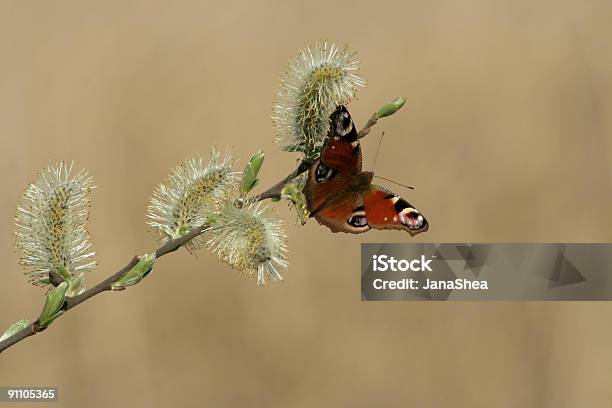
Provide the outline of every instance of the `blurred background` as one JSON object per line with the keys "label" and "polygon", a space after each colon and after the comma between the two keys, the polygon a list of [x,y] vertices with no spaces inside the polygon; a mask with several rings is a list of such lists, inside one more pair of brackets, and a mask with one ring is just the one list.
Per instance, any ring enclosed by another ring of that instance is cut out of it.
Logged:
{"label": "blurred background", "polygon": [[102,294],[60,318],[47,331],[24,341],[0,355],[0,385],[58,385],[62,407],[147,406],[292,406],[610,407],[612,386],[608,361],[612,358],[612,303],[462,303],[360,302],[360,242],[612,242],[612,52],[610,48],[612,5],[608,0],[558,1],[509,0],[344,2],[62,1],[0,0],[0,173],[4,175],[0,200],[1,327],[20,319],[38,316],[45,291],[26,284],[13,249],[13,216],[20,196],[42,166],[69,159],[96,177],[90,228],[100,266],[87,277],[91,286],[123,266],[132,256],[155,248],[145,224],[145,210],[154,187],[179,161],[196,152],[207,155],[212,145],[231,148],[241,159],[238,170],[258,148],[266,153],[259,192],[292,170],[298,156],[280,152],[274,144],[270,110],[284,65],[303,47],[323,38],[356,50],[368,85],[349,107],[359,128],[383,102],[403,95],[409,101],[399,113],[380,122],[363,142],[364,169],[370,169],[380,134],[386,131],[375,169],[376,174],[415,186],[414,192],[381,182],[405,197],[429,218],[431,230],[413,239],[400,231],[372,231],[362,235],[333,234],[313,221],[300,228],[284,203],[274,205],[287,227],[291,265],[284,282],[259,288],[204,251],[196,258],[183,251],[161,259],[149,279],[123,292]]}

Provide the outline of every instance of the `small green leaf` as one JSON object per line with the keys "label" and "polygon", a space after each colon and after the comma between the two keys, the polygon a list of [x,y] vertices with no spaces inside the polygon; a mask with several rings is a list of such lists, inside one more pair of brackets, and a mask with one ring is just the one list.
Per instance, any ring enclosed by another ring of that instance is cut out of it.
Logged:
{"label": "small green leaf", "polygon": [[68,281],[68,288],[66,294],[67,297],[73,297],[78,295],[82,293],[85,289],[85,283],[84,274],[82,273],[77,276],[73,278]]}
{"label": "small green leaf", "polygon": [[264,153],[260,150],[253,155],[245,167],[242,178],[242,192],[247,193],[253,189],[258,182],[257,176],[260,170],[264,160]]}
{"label": "small green leaf", "polygon": [[57,269],[58,274],[66,281],[68,281],[71,279],[71,275],[66,268],[67,267],[61,266]]}
{"label": "small green leaf", "polygon": [[29,325],[29,320],[25,319],[22,319],[11,325],[0,337],[0,342],[22,330]]}
{"label": "small green leaf", "polygon": [[305,196],[301,189],[296,185],[292,183],[287,183],[283,188],[281,192],[281,198],[291,201],[294,205],[298,213],[298,217],[302,225],[305,224],[310,214],[307,208],[307,201]]}
{"label": "small green leaf", "polygon": [[284,147],[282,149],[288,152],[305,152],[305,147],[301,145],[292,145]]}
{"label": "small green leaf", "polygon": [[46,300],[39,318],[40,327],[46,327],[62,313],[61,309],[64,303],[66,292],[68,288],[67,282],[62,282],[56,287],[52,289],[48,292]]}
{"label": "small green leaf", "polygon": [[111,284],[111,290],[121,290],[125,289],[125,287],[134,285],[138,283],[146,276],[150,273],[153,267],[156,257],[155,252],[141,256],[139,262],[131,269],[115,282]]}
{"label": "small green leaf", "polygon": [[404,97],[400,97],[382,106],[375,115],[377,119],[392,115],[395,113],[405,104],[406,100]]}

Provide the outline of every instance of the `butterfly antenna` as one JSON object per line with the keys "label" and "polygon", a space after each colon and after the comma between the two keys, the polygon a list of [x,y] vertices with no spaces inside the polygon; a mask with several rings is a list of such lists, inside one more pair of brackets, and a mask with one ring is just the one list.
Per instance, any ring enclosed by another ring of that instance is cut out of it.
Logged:
{"label": "butterfly antenna", "polygon": [[374,171],[375,166],[377,158],[380,148],[384,135],[384,131],[383,131],[379,140],[373,163],[372,167],[372,171]]}
{"label": "butterfly antenna", "polygon": [[414,187],[406,185],[403,184],[387,178],[380,176],[374,175],[373,177],[379,178],[390,182],[403,187],[410,189],[414,189]]}
{"label": "butterfly antenna", "polygon": [[[374,171],[375,166],[378,155],[383,138],[385,133],[383,131],[379,140],[372,167],[372,171]],[[414,189],[414,187],[405,185],[390,179],[385,178],[385,177],[374,175],[373,177],[379,178],[390,182],[403,187],[410,189]]]}

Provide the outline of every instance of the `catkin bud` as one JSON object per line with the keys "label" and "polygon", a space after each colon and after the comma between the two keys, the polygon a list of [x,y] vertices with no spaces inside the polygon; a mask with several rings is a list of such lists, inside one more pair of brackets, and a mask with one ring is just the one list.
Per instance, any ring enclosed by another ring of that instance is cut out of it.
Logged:
{"label": "catkin bud", "polygon": [[280,89],[277,90],[272,119],[276,128],[277,140],[283,150],[303,152],[306,157],[316,157],[328,132],[330,115],[337,106],[348,104],[355,96],[357,89],[365,85],[365,81],[355,73],[359,70],[358,61],[354,61],[354,54],[347,47],[339,48],[332,44],[325,42],[304,49],[289,63],[281,80]]}
{"label": "catkin bud", "polygon": [[287,268],[288,264],[286,257],[286,237],[281,222],[272,215],[266,206],[258,202],[247,201],[239,208],[232,204],[226,205],[216,216],[216,221],[211,226],[208,232],[211,237],[207,244],[209,248],[216,252],[221,260],[229,264],[245,276],[251,279],[256,279],[259,286],[264,285],[267,280],[278,281],[283,279],[278,270]]}
{"label": "catkin bud", "polygon": [[[72,176],[72,163],[69,167],[63,162],[56,166],[51,166],[41,171],[35,181],[28,186],[18,206],[15,221],[16,228],[15,237],[15,244],[20,252],[20,263],[27,269],[26,274],[34,285],[49,285],[49,272],[56,272],[65,280],[76,278],[82,274],[95,268],[96,262],[92,259],[96,253],[90,250],[91,244],[87,227],[90,205],[90,194],[92,187],[92,179],[84,169]],[[84,290],[84,285],[77,290],[77,292]]]}
{"label": "catkin bud", "polygon": [[[237,187],[237,179],[236,174],[232,169],[233,161],[229,153],[222,160],[218,151],[213,149],[210,162],[205,164],[201,157],[195,156],[180,163],[170,174],[165,182],[157,186],[148,209],[148,224],[158,231],[162,242],[180,237],[193,228],[199,227],[208,221],[209,217],[219,209],[224,203],[235,195]],[[187,249],[194,250],[200,247],[204,242],[202,237],[198,236],[186,244]]]}

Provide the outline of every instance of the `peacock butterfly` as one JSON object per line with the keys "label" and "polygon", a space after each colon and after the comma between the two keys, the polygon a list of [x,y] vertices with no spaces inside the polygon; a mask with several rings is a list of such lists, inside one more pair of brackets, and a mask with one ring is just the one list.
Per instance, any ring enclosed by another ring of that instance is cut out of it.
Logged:
{"label": "peacock butterfly", "polygon": [[379,229],[398,229],[407,231],[412,236],[428,230],[429,224],[423,215],[405,200],[386,189],[372,184],[373,172],[362,171],[362,155],[357,132],[348,110],[343,106],[338,106],[330,117],[330,129],[319,158],[310,167],[304,191],[310,216],[315,218],[321,224],[326,226],[333,232],[360,233],[365,232],[372,228]]}

